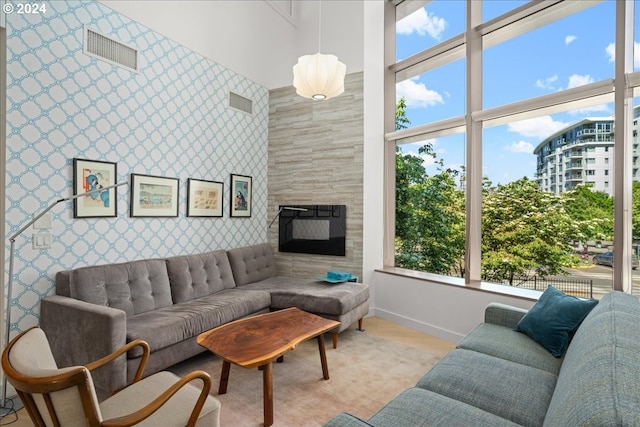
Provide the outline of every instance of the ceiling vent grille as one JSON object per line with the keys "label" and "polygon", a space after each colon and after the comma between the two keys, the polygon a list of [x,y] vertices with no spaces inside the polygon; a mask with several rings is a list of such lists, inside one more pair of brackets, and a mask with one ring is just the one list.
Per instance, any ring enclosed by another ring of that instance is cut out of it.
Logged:
{"label": "ceiling vent grille", "polygon": [[229,96],[229,106],[232,108],[248,114],[252,115],[252,105],[253,101],[251,99],[244,97],[230,91]]}
{"label": "ceiling vent grille", "polygon": [[85,27],[84,49],[84,53],[106,61],[115,65],[117,65],[132,71],[138,72],[139,67],[138,54],[138,50],[106,36],[94,30]]}

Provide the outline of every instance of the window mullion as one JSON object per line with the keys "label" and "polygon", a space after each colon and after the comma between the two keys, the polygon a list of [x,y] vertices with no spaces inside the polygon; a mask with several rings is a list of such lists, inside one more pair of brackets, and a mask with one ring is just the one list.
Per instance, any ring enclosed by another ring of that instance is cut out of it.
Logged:
{"label": "window mullion", "polygon": [[627,81],[627,75],[633,71],[633,48],[634,44],[633,35],[634,1],[616,2],[616,18],[615,77],[614,81],[615,91],[615,140],[614,151],[615,155],[614,182],[614,252],[613,289],[631,293],[633,285],[632,265],[632,165],[633,149],[632,145],[633,107],[633,90],[629,88]]}
{"label": "window mullion", "polygon": [[466,238],[465,261],[465,283],[481,281],[481,252],[482,196],[482,122],[474,119],[474,112],[482,110],[482,37],[478,29],[482,21],[482,2],[469,1],[467,5],[466,54],[467,59],[466,86],[467,105],[466,110],[466,162],[467,166],[466,185]]}

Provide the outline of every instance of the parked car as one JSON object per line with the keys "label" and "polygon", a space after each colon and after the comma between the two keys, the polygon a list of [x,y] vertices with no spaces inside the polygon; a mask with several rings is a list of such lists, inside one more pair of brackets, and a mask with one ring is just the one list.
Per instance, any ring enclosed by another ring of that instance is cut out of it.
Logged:
{"label": "parked car", "polygon": [[[592,259],[593,264],[600,265],[605,265],[613,267],[613,251],[609,251],[604,253],[595,255]],[[632,261],[632,268],[637,270],[639,263],[637,257],[633,254]]]}

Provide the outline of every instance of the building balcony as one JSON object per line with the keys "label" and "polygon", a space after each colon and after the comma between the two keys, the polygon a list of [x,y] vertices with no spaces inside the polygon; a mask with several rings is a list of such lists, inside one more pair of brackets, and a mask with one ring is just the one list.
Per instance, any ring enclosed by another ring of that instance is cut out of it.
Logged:
{"label": "building balcony", "polygon": [[582,169],[582,162],[567,162],[565,165],[565,167],[567,171],[577,169]]}
{"label": "building balcony", "polygon": [[581,137],[585,135],[593,135],[596,133],[596,129],[594,128],[584,128],[576,132],[576,136],[579,137]]}

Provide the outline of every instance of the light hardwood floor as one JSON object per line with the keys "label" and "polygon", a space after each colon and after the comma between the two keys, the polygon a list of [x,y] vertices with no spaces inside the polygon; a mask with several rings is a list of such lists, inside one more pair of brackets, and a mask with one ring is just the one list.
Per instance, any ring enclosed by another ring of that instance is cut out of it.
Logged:
{"label": "light hardwood floor", "polygon": [[[454,348],[455,344],[389,321],[378,317],[366,317],[363,322],[363,328],[367,334],[407,345],[427,351],[437,356],[443,356]],[[10,414],[0,420],[0,426],[9,425],[16,427],[34,427],[25,411],[22,409],[17,412],[17,419],[15,414]]]}

